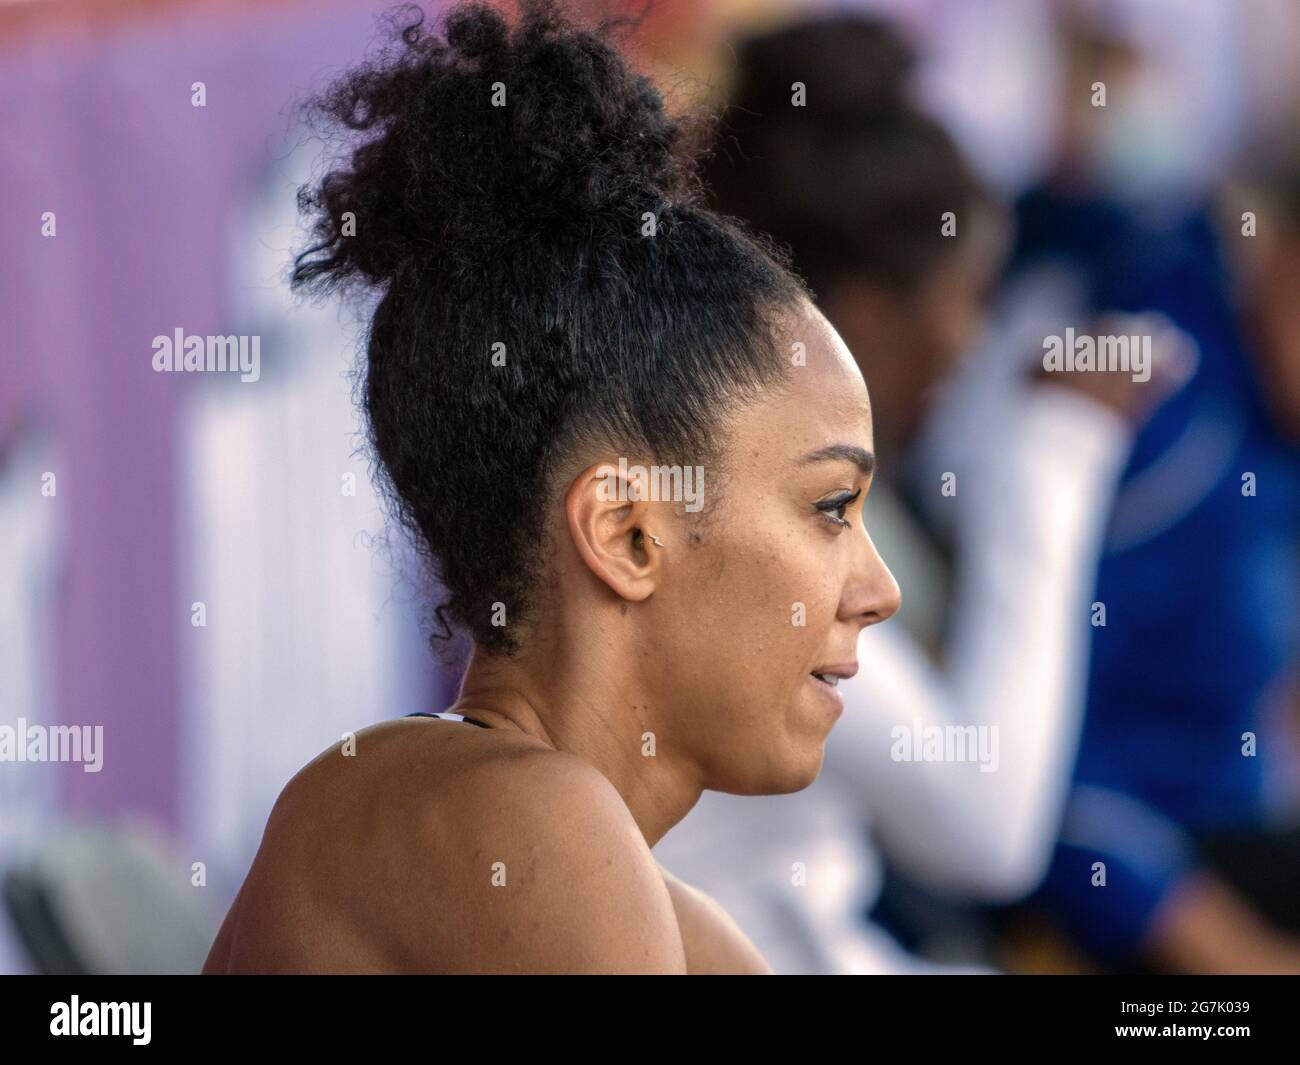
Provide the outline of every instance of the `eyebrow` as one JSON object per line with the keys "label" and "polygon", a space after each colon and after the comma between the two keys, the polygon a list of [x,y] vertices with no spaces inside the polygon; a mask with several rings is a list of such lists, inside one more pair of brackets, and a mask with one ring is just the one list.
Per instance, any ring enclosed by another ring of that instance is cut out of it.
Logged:
{"label": "eyebrow", "polygon": [[875,458],[873,453],[859,446],[846,444],[834,444],[806,454],[799,460],[801,465],[825,461],[848,461],[853,463],[865,474],[871,474],[875,466]]}

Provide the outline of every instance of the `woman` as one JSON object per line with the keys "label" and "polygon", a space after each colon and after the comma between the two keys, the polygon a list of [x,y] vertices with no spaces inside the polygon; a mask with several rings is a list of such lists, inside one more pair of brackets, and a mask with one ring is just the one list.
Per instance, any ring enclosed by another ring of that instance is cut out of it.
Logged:
{"label": "woman", "polygon": [[319,292],[356,284],[381,294],[369,329],[364,394],[373,447],[401,517],[423,545],[446,592],[443,613],[472,634],[475,646],[452,717],[417,716],[368,728],[318,756],[289,783],[273,808],[259,853],[212,948],[205,972],[770,972],[766,962],[718,905],[659,867],[650,850],[709,788],[750,795],[796,792],[817,778],[827,735],[844,708],[835,685],[853,673],[858,632],[896,612],[900,593],[860,522],[872,470],[872,420],[867,391],[852,356],[770,244],[700,205],[683,131],[649,81],[630,71],[602,31],[572,26],[547,3],[526,3],[517,27],[481,5],[455,9],[441,39],[412,24],[394,50],[345,77],[318,102],[318,113],[359,137],[345,163],[302,197],[319,239],[298,261],[295,284]]}
{"label": "woman", "polygon": [[[706,794],[682,829],[666,839],[656,855],[727,906],[778,972],[878,973],[989,970],[964,939],[938,945],[929,937],[952,927],[915,903],[916,891],[890,893],[886,870],[950,904],[1016,900],[1034,888],[1051,857],[1079,733],[1093,585],[1107,515],[1141,406],[1159,394],[1159,381],[1136,387],[1127,375],[1041,374],[1042,339],[1071,319],[1038,294],[1004,301],[985,329],[985,296],[997,278],[1008,227],[1004,211],[984,188],[945,129],[918,104],[915,48],[890,23],[858,13],[803,17],[738,43],[729,120],[708,181],[720,208],[761,228],[786,247],[856,356],[877,404],[876,440],[889,461],[877,477],[868,513],[873,534],[909,591],[895,624],[862,635],[857,678],[840,687],[848,708],[815,784],[791,797],[742,801],[726,794]],[[945,961],[911,955],[884,925],[942,955]],[[797,79],[805,86],[805,107],[790,108],[788,86]],[[942,547],[924,526],[948,535]],[[807,876],[792,884],[795,863]]]}

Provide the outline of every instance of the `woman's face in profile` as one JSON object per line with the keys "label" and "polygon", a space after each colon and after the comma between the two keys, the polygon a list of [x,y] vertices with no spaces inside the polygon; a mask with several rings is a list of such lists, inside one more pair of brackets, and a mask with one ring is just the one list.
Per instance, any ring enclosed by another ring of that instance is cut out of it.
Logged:
{"label": "woman's face in profile", "polygon": [[723,484],[706,479],[702,514],[686,516],[677,526],[684,540],[647,603],[654,612],[643,651],[661,663],[666,704],[674,707],[674,729],[706,771],[705,787],[742,794],[783,793],[807,787],[820,771],[824,740],[844,708],[835,684],[857,670],[857,637],[864,626],[890,617],[900,605],[899,589],[862,525],[862,504],[871,482],[873,431],[867,388],[852,355],[821,313],[808,305],[785,328],[782,349],[792,361],[785,384],[736,410],[725,433]]}

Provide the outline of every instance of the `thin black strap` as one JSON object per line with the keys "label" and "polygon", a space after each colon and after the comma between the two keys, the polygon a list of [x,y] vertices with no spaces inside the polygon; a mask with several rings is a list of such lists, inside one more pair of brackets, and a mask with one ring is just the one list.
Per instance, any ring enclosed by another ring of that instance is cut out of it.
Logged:
{"label": "thin black strap", "polygon": [[[463,721],[468,722],[483,728],[491,728],[492,726],[467,715],[460,715]],[[404,715],[405,717],[419,716],[434,717],[443,720],[448,720],[445,718],[441,718],[437,713],[419,712],[414,712]]]}

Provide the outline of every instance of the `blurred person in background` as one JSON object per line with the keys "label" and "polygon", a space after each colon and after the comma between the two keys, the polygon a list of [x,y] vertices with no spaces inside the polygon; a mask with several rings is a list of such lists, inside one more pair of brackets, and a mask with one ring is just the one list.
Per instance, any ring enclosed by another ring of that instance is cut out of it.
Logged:
{"label": "blurred person in background", "polygon": [[[1066,965],[1123,970],[1191,972],[1298,972],[1300,964],[1300,838],[1294,794],[1279,786],[1294,769],[1285,716],[1294,717],[1298,606],[1297,531],[1300,527],[1300,353],[1296,343],[1300,206],[1297,178],[1274,182],[1274,196],[1247,195],[1222,227],[1217,222],[1212,180],[1197,181],[1181,161],[1198,146],[1174,75],[1114,27],[1091,21],[1064,23],[1067,56],[1061,149],[1055,170],[1020,202],[1016,273],[1067,272],[1088,308],[1161,312],[1194,341],[1199,355],[1195,377],[1141,430],[1115,503],[1096,591],[1107,621],[1095,630],[1085,730],[1059,845],[1036,905],[1050,913],[1079,954]],[[1094,105],[1098,83],[1107,91],[1107,106]]]}
{"label": "blurred person in background", "polygon": [[[934,890],[958,899],[1014,899],[1033,890],[1048,865],[1080,725],[1089,600],[1105,515],[1130,444],[1130,425],[1161,391],[1111,374],[1043,380],[1032,371],[1042,347],[1021,313],[981,340],[986,298],[1001,264],[1007,219],[971,172],[946,131],[911,99],[912,48],[893,28],[879,20],[849,15],[805,20],[739,46],[737,83],[708,180],[718,204],[785,243],[872,385],[881,463],[866,520],[906,592],[898,626],[859,638],[859,673],[841,684],[847,707],[817,783],[797,794],[756,801],[706,792],[688,822],[659,846],[661,858],[725,904],[780,972],[933,971],[862,917],[881,887],[881,862],[868,832],[889,858]],[[981,753],[930,760],[912,741],[957,735],[981,745]],[[952,528],[951,581],[940,544],[922,533],[916,510],[944,511]],[[912,447],[923,431],[937,473],[906,493]],[[956,375],[957,356],[975,345],[981,351]],[[964,967],[985,971],[977,954]]]}

